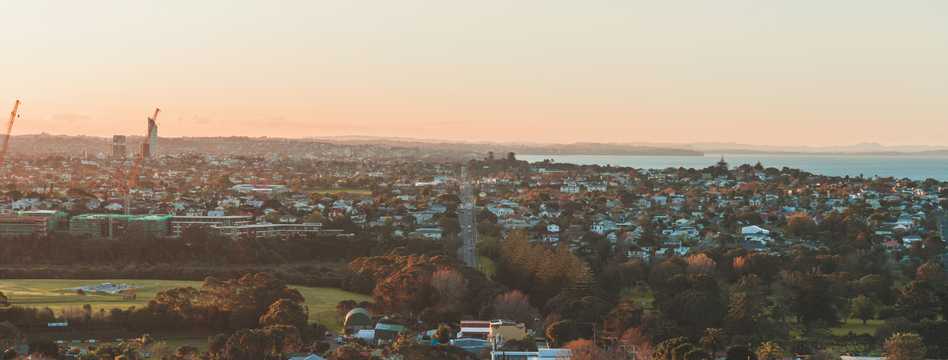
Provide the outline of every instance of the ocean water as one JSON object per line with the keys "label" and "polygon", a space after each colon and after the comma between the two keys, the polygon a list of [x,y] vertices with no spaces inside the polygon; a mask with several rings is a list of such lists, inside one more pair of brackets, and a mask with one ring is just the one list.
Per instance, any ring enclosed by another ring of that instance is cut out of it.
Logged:
{"label": "ocean water", "polygon": [[608,165],[630,167],[642,169],[662,169],[671,167],[702,168],[715,164],[722,156],[733,168],[742,164],[755,165],[758,161],[766,167],[781,168],[785,167],[801,169],[812,173],[833,176],[872,176],[920,179],[933,178],[942,181],[948,181],[948,157],[940,156],[926,156],[846,155],[723,154],[706,154],[702,156],[644,156],[622,155],[518,155],[517,159],[535,162],[551,159],[555,162],[585,165]]}

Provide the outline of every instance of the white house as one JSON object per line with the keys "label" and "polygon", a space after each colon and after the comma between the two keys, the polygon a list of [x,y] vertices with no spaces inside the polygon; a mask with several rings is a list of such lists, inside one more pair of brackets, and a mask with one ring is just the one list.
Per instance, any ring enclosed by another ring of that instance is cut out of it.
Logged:
{"label": "white house", "polygon": [[588,192],[603,192],[607,191],[607,184],[603,182],[589,182],[584,184],[586,188]]}
{"label": "white house", "polygon": [[903,246],[907,248],[912,246],[913,243],[920,242],[922,241],[922,237],[918,235],[909,235],[902,237]]}
{"label": "white house", "polygon": [[565,193],[571,194],[575,194],[580,192],[580,187],[575,183],[564,183],[560,188],[560,192]]}
{"label": "white house", "polygon": [[763,228],[756,225],[742,227],[741,232],[743,239],[747,241],[762,243],[768,243],[772,241],[769,230]]}
{"label": "white house", "polygon": [[431,240],[441,240],[443,232],[441,228],[417,228],[415,233],[424,237]]}
{"label": "white house", "polygon": [[609,232],[617,230],[617,227],[614,221],[608,220],[605,220],[594,223],[591,227],[591,231],[600,235],[603,235]]}

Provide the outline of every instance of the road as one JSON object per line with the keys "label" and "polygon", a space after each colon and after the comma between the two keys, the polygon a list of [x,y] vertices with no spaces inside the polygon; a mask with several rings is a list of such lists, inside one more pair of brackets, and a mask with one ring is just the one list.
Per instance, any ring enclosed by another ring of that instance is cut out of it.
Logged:
{"label": "road", "polygon": [[939,219],[940,217],[939,225],[941,232],[942,242],[948,241],[948,211],[944,210],[940,210]]}
{"label": "road", "polygon": [[477,257],[476,253],[477,231],[475,224],[475,219],[474,202],[475,204],[473,185],[467,177],[466,168],[462,168],[461,183],[459,196],[462,204],[458,207],[458,219],[461,227],[459,236],[461,240],[458,257],[469,267],[477,268]]}

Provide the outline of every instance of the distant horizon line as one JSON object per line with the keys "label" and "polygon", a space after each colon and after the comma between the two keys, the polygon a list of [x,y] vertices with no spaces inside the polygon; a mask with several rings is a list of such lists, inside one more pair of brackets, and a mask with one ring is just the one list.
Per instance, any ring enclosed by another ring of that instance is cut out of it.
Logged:
{"label": "distant horizon line", "polygon": [[[191,135],[163,136],[159,134],[159,138],[171,139],[178,138],[243,138],[305,140],[365,141],[376,140],[399,142],[414,142],[471,145],[519,145],[536,146],[590,144],[647,147],[671,147],[678,146],[688,149],[694,146],[719,146],[718,150],[729,150],[726,146],[769,148],[774,149],[799,148],[816,149],[864,147],[868,146],[880,148],[929,148],[921,151],[948,149],[948,145],[920,144],[886,144],[878,142],[868,141],[830,145],[785,145],[742,143],[730,141],[667,142],[627,142],[582,140],[567,142],[530,140],[518,141],[480,140],[441,139],[367,135],[341,135],[307,136],[294,137],[290,136],[272,136],[264,135],[258,136],[230,134],[226,135]],[[32,136],[81,137],[108,139],[116,135],[132,137],[147,137],[147,135],[129,134],[96,135],[90,134],[60,134],[41,132],[40,133],[12,134],[11,137]],[[730,150],[750,150],[745,148],[734,148]]]}

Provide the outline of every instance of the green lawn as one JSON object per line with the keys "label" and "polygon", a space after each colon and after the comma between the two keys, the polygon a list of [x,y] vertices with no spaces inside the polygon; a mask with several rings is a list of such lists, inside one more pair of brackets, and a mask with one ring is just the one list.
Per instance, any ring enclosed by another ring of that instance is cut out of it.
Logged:
{"label": "green lawn", "polygon": [[627,288],[622,291],[620,295],[621,299],[629,299],[633,301],[643,309],[646,310],[653,310],[654,295],[647,286],[634,286],[636,287]]}
{"label": "green lawn", "polygon": [[[69,307],[79,307],[85,304],[90,304],[95,309],[125,308],[131,306],[141,307],[154,297],[157,292],[168,288],[189,286],[199,287],[202,282],[194,281],[139,280],[115,279],[83,280],[41,279],[16,279],[14,280],[0,280],[0,289],[9,299],[12,305],[31,307],[48,307],[56,311]],[[65,291],[64,289],[103,283],[103,282],[122,283],[141,287],[136,289],[137,295],[135,300],[126,300],[120,295],[94,294],[79,295],[72,291]]]}
{"label": "green lawn", "polygon": [[885,322],[881,320],[870,320],[864,325],[861,320],[855,319],[847,319],[844,323],[831,329],[831,334],[838,336],[846,335],[851,332],[857,335],[863,334],[874,335],[877,328]]}
{"label": "green lawn", "polygon": [[[31,307],[48,307],[57,312],[69,307],[79,307],[89,303],[94,310],[143,306],[160,291],[168,288],[189,286],[197,288],[202,284],[198,281],[108,279],[86,280],[32,279],[0,280],[0,289],[9,299],[12,305]],[[335,314],[335,307],[338,302],[349,299],[357,301],[372,300],[368,296],[349,292],[334,288],[327,288],[292,286],[303,294],[310,312],[310,320],[322,323],[332,329],[339,329],[342,321]],[[63,289],[103,283],[103,282],[120,283],[138,286],[136,300],[126,300],[120,295],[94,294],[79,295],[72,291],[67,291]]]}
{"label": "green lawn", "polygon": [[496,273],[496,265],[492,259],[488,257],[484,256],[478,256],[478,270],[486,276],[487,278],[492,279]]}

